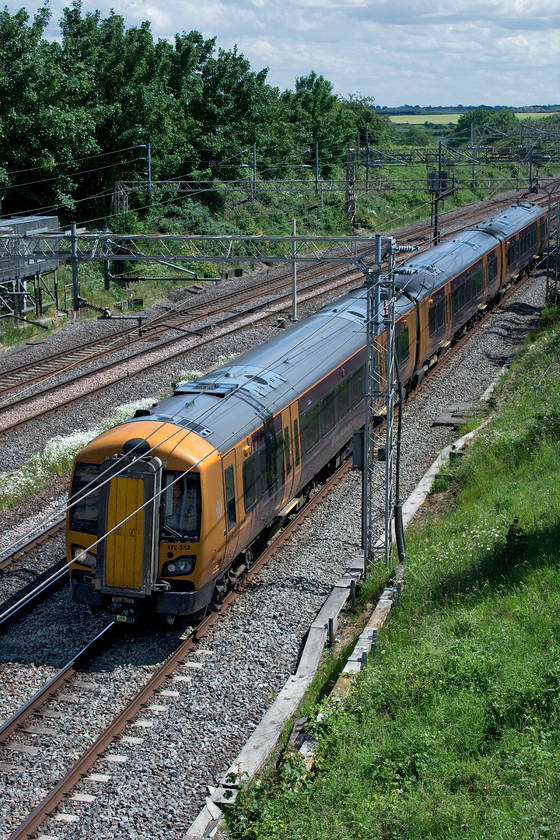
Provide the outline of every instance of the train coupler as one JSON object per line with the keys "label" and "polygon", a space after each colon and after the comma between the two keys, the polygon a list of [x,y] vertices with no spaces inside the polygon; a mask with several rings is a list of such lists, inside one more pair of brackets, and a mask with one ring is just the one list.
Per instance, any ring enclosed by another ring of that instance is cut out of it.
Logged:
{"label": "train coupler", "polygon": [[112,601],[110,608],[110,612],[114,615],[117,622],[122,623],[127,623],[132,624],[136,622],[137,618],[136,609],[132,604],[124,603],[121,601]]}

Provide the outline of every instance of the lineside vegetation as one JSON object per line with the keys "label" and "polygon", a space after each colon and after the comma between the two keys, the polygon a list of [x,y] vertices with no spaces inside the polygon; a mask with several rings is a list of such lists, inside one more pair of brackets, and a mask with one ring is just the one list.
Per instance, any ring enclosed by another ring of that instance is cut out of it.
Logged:
{"label": "lineside vegetation", "polygon": [[558,311],[547,310],[545,329],[530,339],[498,396],[496,416],[452,472],[444,492],[433,495],[428,511],[407,534],[408,563],[404,595],[380,638],[379,652],[344,706],[325,700],[316,707],[312,729],[320,747],[313,772],[305,772],[296,754],[244,791],[227,814],[231,836],[237,839],[358,840],[456,840],[530,840],[556,836],[560,801],[560,580],[558,576],[560,535],[560,380]]}

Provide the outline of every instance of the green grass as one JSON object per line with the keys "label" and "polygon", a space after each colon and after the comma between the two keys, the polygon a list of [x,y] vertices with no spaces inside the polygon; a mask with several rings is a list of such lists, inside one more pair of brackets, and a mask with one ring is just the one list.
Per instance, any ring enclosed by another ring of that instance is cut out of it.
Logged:
{"label": "green grass", "polygon": [[551,318],[547,330],[526,349],[501,393],[508,397],[457,468],[448,498],[457,497],[450,514],[426,521],[407,532],[406,593],[380,636],[379,653],[345,705],[324,703],[313,727],[320,747],[314,773],[305,773],[296,757],[242,793],[227,819],[234,838],[281,838],[285,840],[366,840],[533,840],[556,837],[560,811],[560,583],[558,572],[560,549],[560,362],[560,328]]}
{"label": "green grass", "polygon": [[[424,125],[426,122],[435,125],[441,125],[456,124],[462,115],[461,113],[433,114],[412,114],[408,115],[404,114],[394,115],[389,115],[389,120],[394,123],[400,125]],[[515,115],[519,120],[537,120],[550,116],[550,112],[516,112]]]}
{"label": "green grass", "polygon": [[558,114],[558,111],[542,112],[532,112],[516,112],[515,115],[518,119],[523,120],[539,120],[544,118],[549,117],[553,114]]}

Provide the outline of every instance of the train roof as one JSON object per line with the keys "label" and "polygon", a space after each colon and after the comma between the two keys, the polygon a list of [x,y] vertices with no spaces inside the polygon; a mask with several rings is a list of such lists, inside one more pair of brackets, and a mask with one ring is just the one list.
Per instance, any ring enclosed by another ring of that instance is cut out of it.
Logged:
{"label": "train roof", "polygon": [[546,214],[546,210],[535,204],[530,202],[519,202],[498,215],[492,217],[472,227],[472,229],[485,232],[494,236],[501,241],[507,238],[517,231]]}
{"label": "train roof", "polygon": [[149,409],[140,409],[128,424],[139,418],[172,423],[193,430],[221,452],[227,451],[235,441],[247,436],[327,375],[366,344],[367,291],[362,287],[280,333],[272,339],[194,382],[189,382],[177,388],[174,394]]}
{"label": "train roof", "polygon": [[411,299],[417,301],[446,281],[463,271],[496,246],[496,239],[485,232],[474,230],[466,230],[439,244],[430,250],[407,261],[396,270],[396,288],[402,291]]}

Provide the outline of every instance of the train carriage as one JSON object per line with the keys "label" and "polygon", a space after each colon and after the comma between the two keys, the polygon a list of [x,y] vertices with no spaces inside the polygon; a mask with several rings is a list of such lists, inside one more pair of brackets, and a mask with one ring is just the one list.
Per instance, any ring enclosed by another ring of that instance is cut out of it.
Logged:
{"label": "train carriage", "polygon": [[[259,539],[295,506],[325,465],[337,462],[348,450],[353,430],[363,424],[365,380],[367,293],[362,287],[295,325],[267,343],[200,379],[177,388],[172,395],[91,441],[76,457],[67,518],[67,547],[74,600],[112,612],[121,620],[133,621],[142,610],[163,614],[171,620],[177,615],[195,615],[217,599]],[[540,208],[525,202],[407,262],[397,275],[398,299],[395,306],[395,346],[401,382],[411,388],[432,361],[497,297],[513,275],[523,272],[545,245],[546,213]],[[386,336],[382,328],[378,346],[385,347]]]}
{"label": "train carriage", "polygon": [[497,216],[476,225],[473,229],[492,235],[500,242],[501,260],[502,271],[500,277],[500,285],[502,290],[516,274],[527,269],[536,255],[542,253],[546,243],[547,235],[547,215],[545,210],[537,205],[526,202],[520,202]]}

